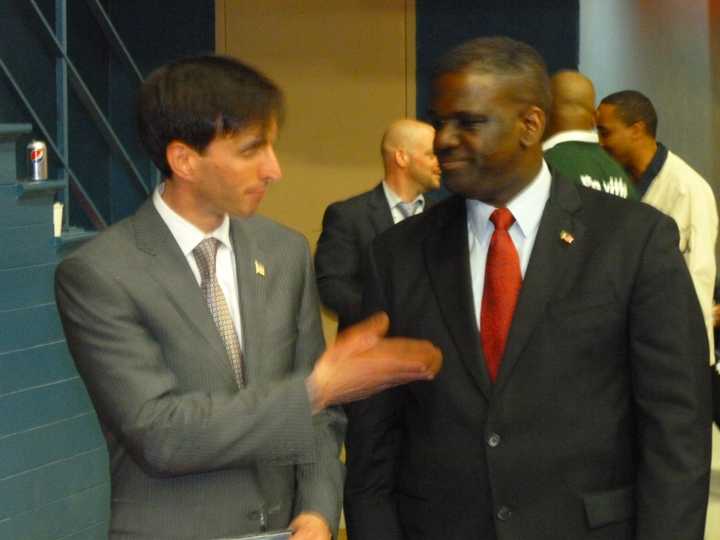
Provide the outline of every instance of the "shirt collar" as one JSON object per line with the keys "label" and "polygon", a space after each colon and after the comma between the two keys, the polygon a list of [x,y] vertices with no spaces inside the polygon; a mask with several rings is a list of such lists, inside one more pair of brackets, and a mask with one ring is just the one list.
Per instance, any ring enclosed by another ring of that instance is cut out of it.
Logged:
{"label": "shirt collar", "polygon": [[[551,184],[551,175],[544,159],[541,168],[536,177],[529,183],[527,187],[511,200],[507,207],[512,213],[524,237],[530,236],[538,227],[546,203],[549,197]],[[496,208],[478,200],[466,199],[468,222],[469,226],[475,237],[479,239],[488,224],[490,216]]]}
{"label": "shirt collar", "polygon": [[598,143],[599,139],[595,130],[569,130],[557,133],[546,140],[542,145],[543,151],[547,151],[560,143],[569,142],[575,142]]}
{"label": "shirt collar", "polygon": [[167,226],[186,257],[190,256],[193,250],[202,240],[212,237],[217,239],[224,245],[232,251],[232,245],[230,241],[229,226],[229,216],[226,214],[220,226],[209,233],[205,233],[172,209],[162,198],[162,193],[164,190],[164,182],[156,188],[153,194],[153,203],[156,209]]}
{"label": "shirt collar", "polygon": [[657,141],[657,149],[654,156],[649,165],[638,181],[636,188],[641,198],[649,188],[652,182],[659,173],[666,161],[668,154],[667,148],[661,143]]}
{"label": "shirt collar", "polygon": [[[394,208],[400,203],[404,202],[394,191],[384,179],[382,184],[388,204],[390,208]],[[425,201],[423,195],[424,194],[420,194],[410,203],[417,203],[419,200],[421,208],[424,208]]]}

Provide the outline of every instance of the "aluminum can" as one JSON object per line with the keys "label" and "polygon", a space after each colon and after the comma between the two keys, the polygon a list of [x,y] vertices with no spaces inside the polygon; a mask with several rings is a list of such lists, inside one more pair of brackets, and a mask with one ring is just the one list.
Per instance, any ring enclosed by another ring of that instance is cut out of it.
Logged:
{"label": "aluminum can", "polygon": [[46,144],[42,141],[32,140],[27,146],[27,150],[29,177],[30,181],[38,181],[47,180],[48,176],[47,149]]}

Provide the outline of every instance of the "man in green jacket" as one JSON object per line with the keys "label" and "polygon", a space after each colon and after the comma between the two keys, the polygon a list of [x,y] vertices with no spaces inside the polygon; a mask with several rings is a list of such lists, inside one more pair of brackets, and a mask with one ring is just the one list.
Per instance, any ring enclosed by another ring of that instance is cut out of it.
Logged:
{"label": "man in green jacket", "polygon": [[595,92],[592,82],[582,74],[576,71],[564,70],[555,74],[551,79],[553,102],[546,134],[546,139],[543,144],[544,156],[549,165],[566,177],[582,185],[622,197],[637,200],[639,196],[626,171],[598,143],[598,136],[595,130]]}

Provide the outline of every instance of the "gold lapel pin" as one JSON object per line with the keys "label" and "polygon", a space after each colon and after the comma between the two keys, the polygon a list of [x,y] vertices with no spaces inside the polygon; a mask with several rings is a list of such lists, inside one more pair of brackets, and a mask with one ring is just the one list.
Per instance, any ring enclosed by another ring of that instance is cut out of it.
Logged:
{"label": "gold lapel pin", "polygon": [[257,274],[265,278],[265,267],[262,263],[257,260],[254,261],[256,275]]}
{"label": "gold lapel pin", "polygon": [[572,234],[565,230],[561,230],[560,235],[560,239],[567,244],[570,245],[574,242],[574,237]]}

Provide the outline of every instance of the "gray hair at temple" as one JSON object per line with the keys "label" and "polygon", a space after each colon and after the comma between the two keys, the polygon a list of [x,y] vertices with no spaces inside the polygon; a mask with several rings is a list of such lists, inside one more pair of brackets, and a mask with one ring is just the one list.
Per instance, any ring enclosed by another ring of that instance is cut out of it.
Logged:
{"label": "gray hair at temple", "polygon": [[433,80],[444,74],[466,71],[494,75],[501,78],[517,78],[521,84],[513,85],[516,100],[532,105],[536,105],[548,115],[552,101],[549,76],[545,62],[539,53],[528,44],[503,36],[477,38],[461,44],[443,55],[433,70]]}

